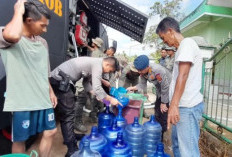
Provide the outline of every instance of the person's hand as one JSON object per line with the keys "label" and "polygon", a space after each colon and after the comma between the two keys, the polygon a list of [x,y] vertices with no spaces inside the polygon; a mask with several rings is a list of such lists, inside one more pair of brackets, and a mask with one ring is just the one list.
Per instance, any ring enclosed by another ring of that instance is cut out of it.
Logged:
{"label": "person's hand", "polygon": [[103,84],[107,87],[110,87],[110,82],[106,80],[103,79],[101,80],[102,84]]}
{"label": "person's hand", "polygon": [[167,124],[168,124],[167,128],[169,129],[171,126],[171,124],[176,125],[179,121],[180,120],[179,109],[178,105],[177,105],[171,103],[168,111],[168,117]]}
{"label": "person's hand", "polygon": [[124,106],[115,98],[111,97],[110,102],[111,105],[117,106],[118,104],[122,106]]}
{"label": "person's hand", "polygon": [[161,104],[160,109],[162,113],[169,111],[168,110],[167,105],[162,103]]}
{"label": "person's hand", "polygon": [[14,10],[16,14],[17,13],[21,15],[23,15],[25,11],[25,8],[24,3],[28,1],[25,0],[17,0],[17,1],[14,6]]}
{"label": "person's hand", "polygon": [[82,46],[84,47],[88,47],[88,43],[84,42]]}
{"label": "person's hand", "polygon": [[128,86],[127,91],[133,91],[137,90],[137,87],[135,86],[131,86],[133,87],[129,87]]}
{"label": "person's hand", "polygon": [[50,92],[50,99],[52,103],[54,109],[57,105],[57,98],[54,93],[55,92]]}

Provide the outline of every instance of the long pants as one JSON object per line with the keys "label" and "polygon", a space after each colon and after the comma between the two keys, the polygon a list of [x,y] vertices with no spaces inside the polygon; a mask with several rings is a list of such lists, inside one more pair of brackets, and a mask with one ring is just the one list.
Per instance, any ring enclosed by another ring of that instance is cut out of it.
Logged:
{"label": "long pants", "polygon": [[186,107],[179,107],[180,119],[180,120],[177,124],[172,126],[172,141],[173,153],[175,157],[200,157],[199,145],[200,127],[200,120],[202,119],[202,115],[204,111],[204,104],[203,102],[193,107],[188,108]]}
{"label": "long pants", "polygon": [[[156,99],[155,106],[155,117],[156,119],[160,124],[162,128],[162,138],[161,138],[163,141],[163,134],[166,130],[167,132],[167,120],[168,112],[164,112],[162,113],[160,109],[161,103],[161,97],[160,97]],[[167,107],[169,107],[169,103],[165,105],[167,105]]]}
{"label": "long pants", "polygon": [[87,101],[86,93],[83,89],[82,91],[79,91],[76,97],[77,97],[77,100],[75,104],[75,125],[78,125],[78,123],[82,122],[83,108],[85,105]]}
{"label": "long pants", "polygon": [[57,104],[58,109],[61,127],[62,134],[64,139],[64,143],[67,145],[68,149],[72,149],[75,147],[75,143],[74,124],[74,118],[75,118],[74,114],[75,110],[74,111],[76,99],[74,91],[75,91],[73,85],[67,92],[63,92],[59,90],[59,81],[55,80],[54,78],[50,78],[50,82],[56,95],[58,99],[58,106]]}

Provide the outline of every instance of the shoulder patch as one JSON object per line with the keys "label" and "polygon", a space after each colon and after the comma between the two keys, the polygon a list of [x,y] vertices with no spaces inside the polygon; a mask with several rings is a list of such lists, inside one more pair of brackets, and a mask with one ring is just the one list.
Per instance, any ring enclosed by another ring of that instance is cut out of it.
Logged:
{"label": "shoulder patch", "polygon": [[156,76],[155,76],[158,81],[162,81],[162,78],[160,74],[156,74]]}
{"label": "shoulder patch", "polygon": [[154,74],[152,74],[149,76],[149,80],[154,80],[155,78]]}

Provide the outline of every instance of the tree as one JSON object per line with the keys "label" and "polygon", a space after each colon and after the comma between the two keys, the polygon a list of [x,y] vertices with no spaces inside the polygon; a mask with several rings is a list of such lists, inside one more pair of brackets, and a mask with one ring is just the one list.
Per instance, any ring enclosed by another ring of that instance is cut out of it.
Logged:
{"label": "tree", "polygon": [[183,19],[184,15],[181,11],[180,13],[181,6],[180,8],[181,2],[184,0],[164,0],[164,2],[163,3],[157,2],[155,2],[153,6],[149,8],[152,10],[150,14],[148,15],[152,16],[154,15],[158,15],[162,18],[167,17],[165,16],[173,17],[177,20],[179,21]]}
{"label": "tree", "polygon": [[161,59],[161,55],[160,50],[157,50],[157,51],[150,54],[150,56],[154,59],[155,63],[157,63],[158,65],[159,61],[160,57]]}
{"label": "tree", "polygon": [[[176,20],[181,21],[184,17],[184,13],[181,12],[181,2],[184,0],[164,0],[163,3],[159,2],[155,2],[153,6],[151,8],[150,6],[151,12],[149,15],[151,17],[155,15],[159,15],[161,19],[168,16],[171,17],[175,18]],[[148,31],[145,35],[144,42],[147,43],[155,43],[156,46],[158,44],[158,40],[159,38],[155,31],[156,31],[157,25],[153,25],[155,26],[151,26]]]}

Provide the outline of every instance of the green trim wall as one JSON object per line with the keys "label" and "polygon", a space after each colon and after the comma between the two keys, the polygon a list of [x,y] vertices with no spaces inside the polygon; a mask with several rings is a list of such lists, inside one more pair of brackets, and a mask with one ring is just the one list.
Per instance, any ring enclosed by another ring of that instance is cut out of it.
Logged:
{"label": "green trim wall", "polygon": [[196,36],[201,36],[205,38],[209,43],[209,44],[213,46],[217,46],[227,40],[229,32],[230,32],[232,37],[232,8],[230,8],[215,6],[207,5],[207,0],[204,0],[201,5],[182,21],[180,23],[180,27],[182,32],[185,37]]}

